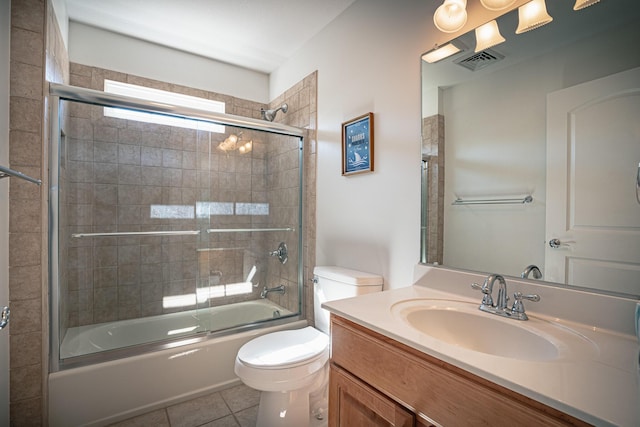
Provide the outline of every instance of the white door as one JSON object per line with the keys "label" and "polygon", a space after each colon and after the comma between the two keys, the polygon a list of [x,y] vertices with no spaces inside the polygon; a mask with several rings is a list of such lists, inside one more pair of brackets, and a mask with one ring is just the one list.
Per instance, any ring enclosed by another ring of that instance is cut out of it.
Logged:
{"label": "white door", "polygon": [[547,182],[545,280],[610,290],[616,292],[640,294],[640,198],[638,185],[640,161],[640,67],[552,93],[547,95]]}

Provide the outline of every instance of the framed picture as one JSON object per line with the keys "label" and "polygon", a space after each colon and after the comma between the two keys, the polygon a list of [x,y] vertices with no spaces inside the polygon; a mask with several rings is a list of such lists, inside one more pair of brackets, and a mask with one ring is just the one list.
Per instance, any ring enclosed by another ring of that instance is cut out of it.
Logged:
{"label": "framed picture", "polygon": [[370,172],[374,170],[374,124],[373,113],[370,112],[346,122],[342,124],[342,176],[365,172]]}

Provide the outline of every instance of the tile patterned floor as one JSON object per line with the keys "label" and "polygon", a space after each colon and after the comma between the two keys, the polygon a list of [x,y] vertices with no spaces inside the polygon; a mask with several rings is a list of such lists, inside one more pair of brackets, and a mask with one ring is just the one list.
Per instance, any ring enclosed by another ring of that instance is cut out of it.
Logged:
{"label": "tile patterned floor", "polygon": [[110,427],[244,427],[254,427],[256,423],[260,392],[243,385],[237,386],[154,411],[111,425]]}

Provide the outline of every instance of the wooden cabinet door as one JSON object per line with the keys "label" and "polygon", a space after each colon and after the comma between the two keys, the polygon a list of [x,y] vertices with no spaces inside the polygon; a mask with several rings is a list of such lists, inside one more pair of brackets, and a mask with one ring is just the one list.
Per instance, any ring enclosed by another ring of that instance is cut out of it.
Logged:
{"label": "wooden cabinet door", "polygon": [[390,399],[335,365],[331,364],[330,371],[329,410],[329,427],[413,427],[415,423],[415,418],[413,414]]}

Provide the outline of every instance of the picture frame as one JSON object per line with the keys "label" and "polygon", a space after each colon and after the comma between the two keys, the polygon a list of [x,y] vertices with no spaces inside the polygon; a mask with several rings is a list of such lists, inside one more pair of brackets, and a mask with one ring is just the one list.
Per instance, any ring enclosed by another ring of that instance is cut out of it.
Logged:
{"label": "picture frame", "polygon": [[371,111],[346,122],[342,123],[342,175],[345,176],[374,171],[374,117]]}

